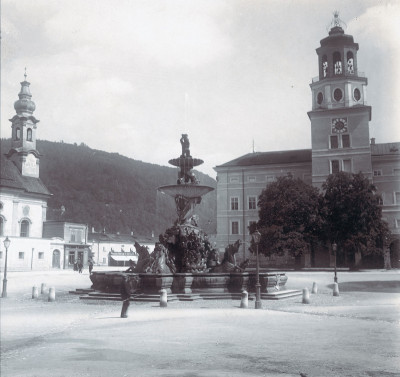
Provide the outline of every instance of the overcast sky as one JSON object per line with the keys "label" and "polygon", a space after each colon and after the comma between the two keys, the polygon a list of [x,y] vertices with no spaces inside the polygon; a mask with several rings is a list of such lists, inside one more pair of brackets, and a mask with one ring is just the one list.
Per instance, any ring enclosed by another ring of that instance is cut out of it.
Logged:
{"label": "overcast sky", "polygon": [[2,0],[1,101],[1,137],[11,137],[10,119],[15,113],[14,107],[26,66],[38,120],[38,138],[44,140],[84,143],[93,148],[118,153],[139,160],[168,166],[168,160],[179,156],[181,149],[179,140],[182,133],[189,134],[192,155],[205,161],[198,169],[215,178],[213,167],[253,151],[266,151],[311,148],[310,123],[307,113],[311,108],[310,82],[318,73],[316,49],[320,40],[327,36],[327,27],[333,18],[333,10],[340,10],[340,18],[347,24],[346,34],[351,34],[359,45],[358,68],[368,76],[368,103],[373,107],[369,134],[379,142],[400,141],[400,1],[370,0],[337,1],[305,0],[287,1],[213,0],[149,1],[127,0]]}

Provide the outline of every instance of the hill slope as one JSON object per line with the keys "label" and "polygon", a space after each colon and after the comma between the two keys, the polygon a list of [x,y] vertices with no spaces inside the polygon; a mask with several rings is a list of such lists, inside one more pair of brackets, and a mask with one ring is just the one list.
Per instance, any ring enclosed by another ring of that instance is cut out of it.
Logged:
{"label": "hill slope", "polygon": [[[177,174],[177,169],[157,165],[134,160],[115,153],[110,153],[92,149],[85,145],[68,144],[61,142],[53,142],[37,140],[37,149],[42,155],[40,162],[40,177],[49,190],[53,195],[48,204],[47,218],[88,224],[90,228],[98,232],[105,228],[107,232],[133,233],[137,235],[151,235],[152,231],[156,236],[172,224],[176,218],[175,206],[172,198],[156,192],[158,186],[176,184]],[[216,194],[215,190],[205,196],[196,211],[200,218],[200,226],[209,234],[216,233]],[[208,176],[196,171],[197,176],[201,183],[216,188],[216,181]],[[2,139],[1,144],[1,153],[6,153],[10,147],[10,140]],[[66,208],[64,213],[59,209],[63,206]]]}

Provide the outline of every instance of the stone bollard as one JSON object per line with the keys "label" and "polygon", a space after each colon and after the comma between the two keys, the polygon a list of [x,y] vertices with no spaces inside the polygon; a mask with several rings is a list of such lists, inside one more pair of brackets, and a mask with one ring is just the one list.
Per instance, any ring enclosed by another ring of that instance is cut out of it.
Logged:
{"label": "stone bollard", "polygon": [[167,291],[165,289],[161,289],[163,290],[160,290],[160,307],[167,307]]}
{"label": "stone bollard", "polygon": [[317,284],[316,282],[313,282],[312,290],[311,293],[313,294],[317,294],[318,291]]}
{"label": "stone bollard", "polygon": [[338,283],[334,283],[333,290],[333,296],[339,296],[339,292]]}
{"label": "stone bollard", "polygon": [[38,298],[38,287],[34,286],[33,288],[32,286],[32,299],[37,298]]}
{"label": "stone bollard", "polygon": [[49,288],[48,299],[49,302],[51,302],[55,301],[55,289],[56,288],[53,287]]}
{"label": "stone bollard", "polygon": [[241,301],[240,308],[248,308],[248,293],[247,291],[243,291],[241,295]]}
{"label": "stone bollard", "polygon": [[41,294],[44,294],[45,292],[47,287],[45,283],[42,283],[41,286]]}
{"label": "stone bollard", "polygon": [[302,303],[304,304],[308,304],[310,303],[310,299],[309,292],[308,288],[304,288],[303,290]]}

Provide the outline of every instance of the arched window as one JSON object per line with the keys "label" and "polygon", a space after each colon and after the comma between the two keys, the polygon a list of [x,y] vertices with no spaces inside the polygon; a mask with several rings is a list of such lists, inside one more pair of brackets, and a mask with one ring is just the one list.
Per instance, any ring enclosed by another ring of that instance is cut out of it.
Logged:
{"label": "arched window", "polygon": [[19,127],[17,127],[16,130],[16,134],[15,136],[16,140],[20,140],[21,136],[21,131]]}
{"label": "arched window", "polygon": [[348,52],[347,53],[347,73],[352,74],[354,74],[354,57],[352,52],[350,51]]}
{"label": "arched window", "polygon": [[27,141],[32,141],[32,130],[33,129],[29,128],[27,130]]}
{"label": "arched window", "polygon": [[342,74],[342,67],[341,54],[338,52],[334,52],[333,57],[334,71],[335,75]]}
{"label": "arched window", "polygon": [[327,57],[325,54],[322,58],[322,67],[323,77],[327,77],[328,69],[328,62]]}
{"label": "arched window", "polygon": [[21,220],[20,233],[20,237],[29,237],[29,224],[28,220],[23,220],[22,222]]}

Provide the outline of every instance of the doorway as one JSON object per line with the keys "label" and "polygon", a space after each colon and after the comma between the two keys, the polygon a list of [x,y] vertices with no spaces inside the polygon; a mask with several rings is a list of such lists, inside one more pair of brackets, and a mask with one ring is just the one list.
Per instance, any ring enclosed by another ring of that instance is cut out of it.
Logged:
{"label": "doorway", "polygon": [[55,250],[53,251],[52,262],[52,268],[60,268],[60,252],[59,250]]}

